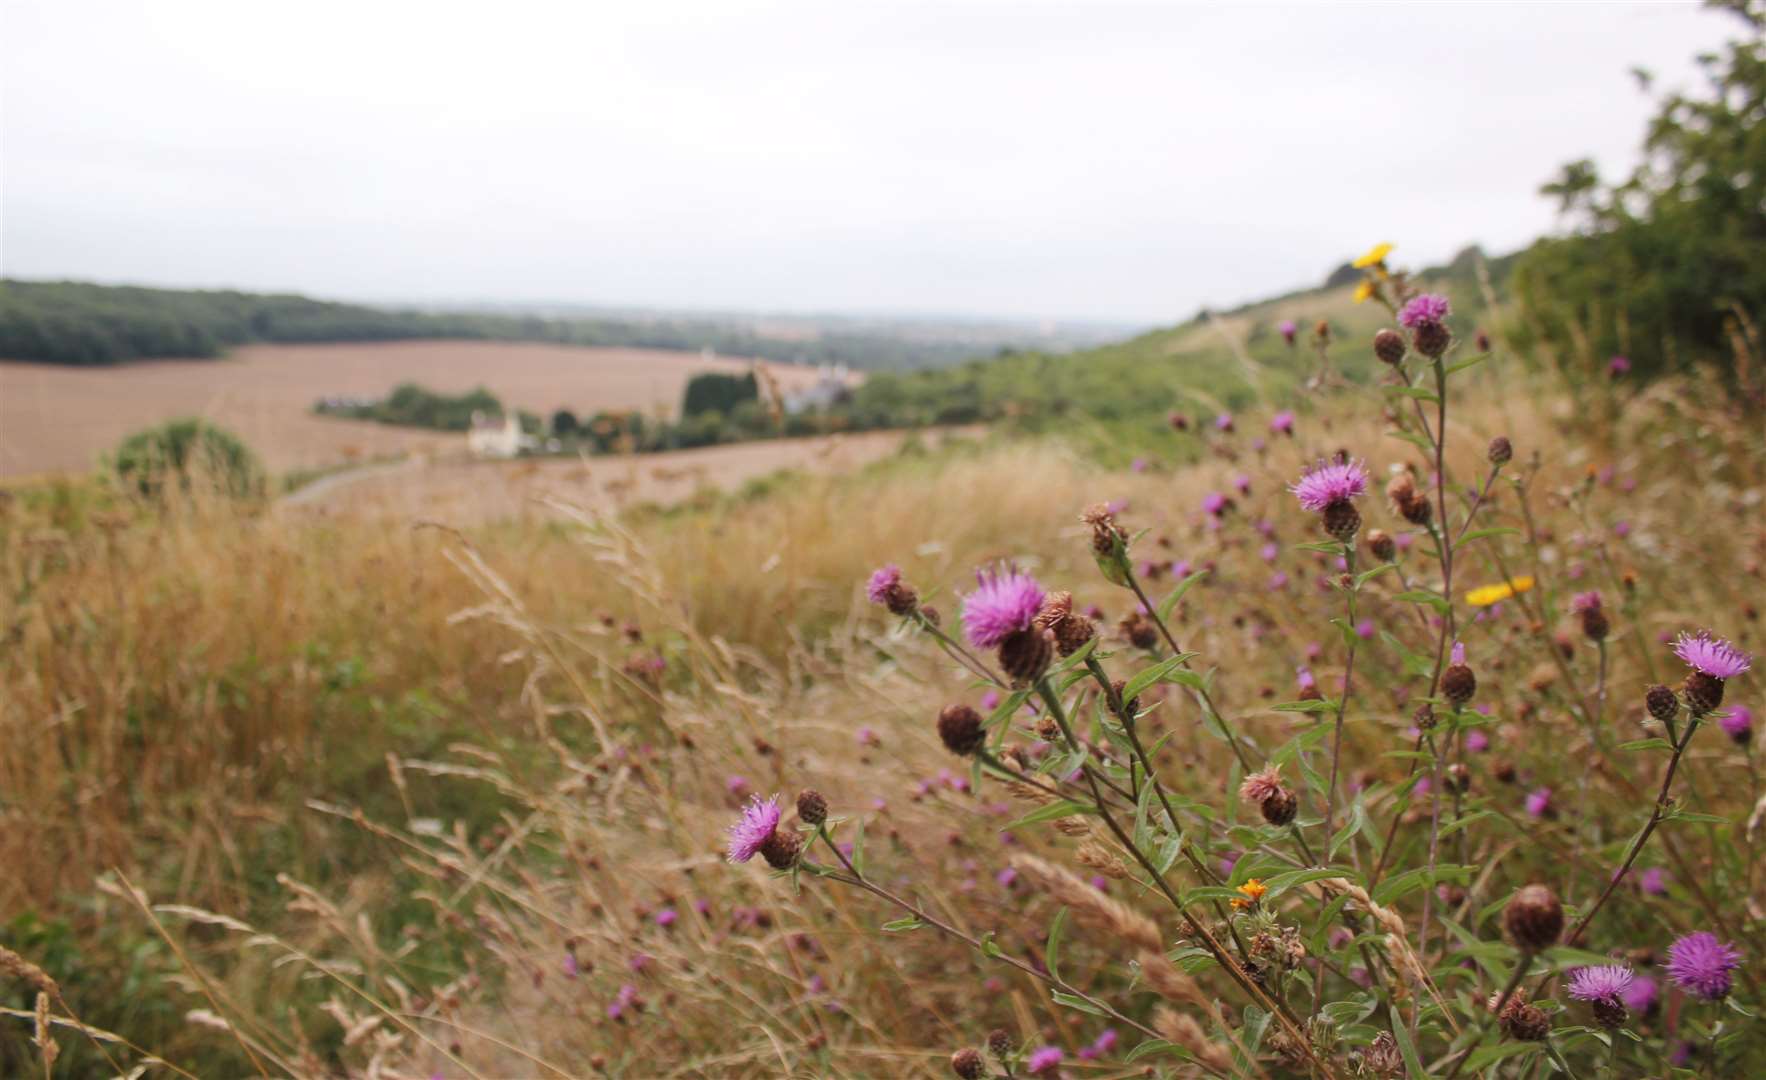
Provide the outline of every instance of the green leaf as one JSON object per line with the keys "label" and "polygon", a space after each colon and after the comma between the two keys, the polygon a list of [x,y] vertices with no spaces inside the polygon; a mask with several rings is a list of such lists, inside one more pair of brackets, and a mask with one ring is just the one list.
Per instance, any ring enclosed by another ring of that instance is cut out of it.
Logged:
{"label": "green leaf", "polygon": [[1090,804],[1071,800],[1059,800],[1036,808],[1004,826],[1005,830],[1012,830],[1022,826],[1063,817],[1082,814],[1097,814],[1096,808]]}
{"label": "green leaf", "polygon": [[990,958],[998,958],[1004,956],[1004,952],[994,940],[994,932],[988,931],[981,940],[979,947],[982,954]]}
{"label": "green leaf", "polygon": [[1136,1046],[1123,1058],[1124,1063],[1131,1063],[1142,1057],[1163,1053],[1173,1053],[1190,1060],[1191,1056],[1189,1052],[1178,1045],[1162,1039],[1147,1039]]}
{"label": "green leaf", "polygon": [[881,929],[886,932],[912,931],[927,925],[915,915],[899,919],[883,924]]}
{"label": "green leaf", "polygon": [[1445,368],[1444,375],[1450,376],[1460,371],[1468,369],[1484,361],[1489,358],[1490,353],[1480,353],[1449,365]]}
{"label": "green leaf", "polygon": [[1434,392],[1422,387],[1403,387],[1389,386],[1385,388],[1390,392],[1401,394],[1420,400],[1438,404],[1440,399]]}
{"label": "green leaf", "polygon": [[1162,680],[1170,673],[1182,667],[1194,654],[1181,654],[1160,662],[1137,673],[1125,685],[1122,695],[1125,701],[1136,699],[1142,691]]}
{"label": "green leaf", "polygon": [[1427,1073],[1419,1057],[1405,1024],[1401,1022],[1393,1025],[1391,1029],[1405,1063],[1408,1080],[1427,1080]]}
{"label": "green leaf", "polygon": [[1427,604],[1440,614],[1445,615],[1451,610],[1451,603],[1436,593],[1425,590],[1409,590],[1395,595],[1393,599],[1419,604]]}
{"label": "green leaf", "polygon": [[1058,958],[1062,934],[1068,915],[1068,910],[1064,905],[1057,913],[1050,925],[1045,949],[1044,964],[1052,977],[1059,979],[1058,968]]}
{"label": "green leaf", "polygon": [[1730,819],[1715,815],[1675,810],[1664,816],[1663,821],[1679,821],[1714,824],[1730,824]]}
{"label": "green leaf", "polygon": [[1635,751],[1647,749],[1654,749],[1673,750],[1673,745],[1666,740],[1659,737],[1653,737],[1629,741],[1618,745],[1617,749],[1621,751]]}
{"label": "green leaf", "polygon": [[1071,994],[1056,990],[1051,993],[1054,1001],[1072,1008],[1095,1015],[1107,1017],[1109,1014],[1090,1002]]}
{"label": "green leaf", "polygon": [[1271,711],[1282,712],[1329,713],[1336,711],[1337,705],[1335,701],[1323,699],[1285,702],[1271,706]]}
{"label": "green leaf", "polygon": [[1499,1061],[1541,1048],[1538,1043],[1526,1042],[1508,1042],[1480,1048],[1468,1058],[1463,1071],[1468,1075],[1475,1075],[1482,1068]]}
{"label": "green leaf", "polygon": [[1171,613],[1188,590],[1198,581],[1207,574],[1208,570],[1200,570],[1191,573],[1178,583],[1170,594],[1159,603],[1156,613],[1159,621],[1163,622],[1168,620]]}
{"label": "green leaf", "polygon": [[1358,574],[1354,580],[1355,587],[1358,589],[1369,580],[1383,573],[1396,569],[1396,563],[1384,562],[1371,569]]}
{"label": "green leaf", "polygon": [[1317,867],[1306,869],[1289,871],[1273,875],[1262,880],[1269,890],[1271,896],[1277,895],[1286,889],[1313,881],[1331,878],[1343,878],[1352,882],[1359,881],[1360,876],[1354,869],[1346,867]]}
{"label": "green leaf", "polygon": [[1519,534],[1519,530],[1512,527],[1501,526],[1475,530],[1465,535],[1455,546],[1455,550],[1477,540],[1493,537]]}
{"label": "green leaf", "polygon": [[1433,447],[1425,437],[1414,433],[1405,431],[1394,430],[1386,432],[1387,436],[1411,443],[1426,453],[1433,453]]}

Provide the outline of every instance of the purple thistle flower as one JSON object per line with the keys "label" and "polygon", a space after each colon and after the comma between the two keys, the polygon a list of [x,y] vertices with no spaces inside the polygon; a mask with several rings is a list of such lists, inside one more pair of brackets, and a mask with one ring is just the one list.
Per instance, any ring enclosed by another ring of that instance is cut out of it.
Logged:
{"label": "purple thistle flower", "polygon": [[1279,555],[1280,550],[1278,545],[1274,543],[1267,543],[1260,550],[1260,557],[1266,562],[1274,562]]}
{"label": "purple thistle flower", "polygon": [[1631,369],[1631,361],[1625,355],[1615,355],[1610,360],[1608,366],[1609,375],[1615,379],[1628,373]]}
{"label": "purple thistle flower", "polygon": [[1616,537],[1623,539],[1629,536],[1632,528],[1628,521],[1622,520],[1615,523],[1614,528],[1614,533]]}
{"label": "purple thistle flower", "polygon": [[1137,457],[1132,460],[1130,466],[1132,472],[1139,473],[1145,472],[1148,467],[1148,461],[1143,457]]}
{"label": "purple thistle flower", "polygon": [[1014,868],[1008,867],[1000,870],[996,873],[995,878],[997,884],[1008,889],[1013,887],[1017,879],[1017,872]]}
{"label": "purple thistle flower", "polygon": [[1235,476],[1234,485],[1241,495],[1249,495],[1251,490],[1252,481],[1248,475],[1242,473]]}
{"label": "purple thistle flower", "polygon": [[1296,683],[1301,691],[1316,689],[1316,680],[1310,669],[1304,666],[1296,668]]}
{"label": "purple thistle flower", "polygon": [[1547,787],[1541,787],[1529,793],[1526,797],[1524,806],[1527,814],[1532,817],[1537,818],[1545,816],[1551,809],[1552,788]]}
{"label": "purple thistle flower", "polygon": [[1295,414],[1291,411],[1285,410],[1275,414],[1272,418],[1270,424],[1270,430],[1276,434],[1292,435],[1295,423]]}
{"label": "purple thistle flower", "polygon": [[1643,870],[1638,876],[1638,888],[1647,895],[1656,896],[1665,895],[1667,889],[1665,871],[1660,867],[1653,867]]}
{"label": "purple thistle flower", "polygon": [[1355,632],[1357,636],[1364,640],[1369,640],[1374,636],[1376,629],[1376,625],[1372,619],[1362,619],[1355,625]]}
{"label": "purple thistle flower", "polygon": [[1568,985],[1568,994],[1573,998],[1584,1001],[1604,1000],[1611,1002],[1619,1002],[1635,980],[1635,974],[1629,966],[1621,964],[1577,968],[1571,972]]}
{"label": "purple thistle flower", "polygon": [[994,648],[1013,633],[1029,629],[1045,598],[1044,590],[1032,577],[1013,566],[1002,566],[977,572],[978,589],[963,597],[962,620],[968,639],[979,648]]}
{"label": "purple thistle flower", "polygon": [[1751,656],[1724,639],[1716,638],[1707,631],[1701,630],[1695,636],[1683,632],[1676,638],[1673,650],[1677,656],[1697,671],[1716,679],[1728,679],[1748,671],[1751,665]]}
{"label": "purple thistle flower", "polygon": [[1475,729],[1466,733],[1464,742],[1465,748],[1472,752],[1482,752],[1488,749],[1489,743],[1489,738],[1483,731]]}
{"label": "purple thistle flower", "polygon": [[1278,571],[1269,578],[1268,588],[1272,591],[1279,591],[1287,587],[1289,583],[1289,576],[1286,572]]}
{"label": "purple thistle flower", "polygon": [[1051,1046],[1045,1046],[1031,1053],[1024,1063],[1026,1071],[1033,1075],[1045,1073],[1059,1065],[1063,1059],[1064,1053],[1059,1047]]}
{"label": "purple thistle flower", "polygon": [[1398,315],[1398,321],[1407,328],[1413,329],[1425,323],[1440,323],[1451,311],[1448,298],[1436,294],[1422,294],[1407,302]]}
{"label": "purple thistle flower", "polygon": [[654,920],[657,925],[666,928],[671,926],[678,920],[678,914],[674,908],[663,908],[654,915]]}
{"label": "purple thistle flower", "polygon": [[872,604],[886,604],[892,590],[899,586],[901,575],[899,567],[894,564],[887,564],[872,572],[867,585],[867,597]]}
{"label": "purple thistle flower", "polygon": [[1578,614],[1600,610],[1602,606],[1601,596],[1598,591],[1591,591],[1574,594],[1570,606],[1571,611]]}
{"label": "purple thistle flower", "polygon": [[566,952],[563,964],[563,969],[566,977],[574,979],[578,977],[580,973],[580,968],[578,960],[574,953]]}
{"label": "purple thistle flower", "polygon": [[1297,333],[1297,327],[1294,321],[1290,319],[1285,319],[1280,322],[1277,328],[1289,345],[1293,344]]}
{"label": "purple thistle flower", "polygon": [[1215,424],[1216,429],[1223,432],[1230,432],[1234,430],[1234,420],[1230,413],[1221,413],[1216,417]]}
{"label": "purple thistle flower", "polygon": [[1751,738],[1754,715],[1751,709],[1744,705],[1737,705],[1726,715],[1719,718],[1719,724],[1723,731],[1736,743],[1747,743]]}
{"label": "purple thistle flower", "polygon": [[1226,495],[1219,492],[1209,492],[1202,501],[1202,508],[1208,515],[1217,516],[1223,513],[1230,503]]}
{"label": "purple thistle flower", "polygon": [[1646,1013],[1656,1004],[1658,993],[1658,986],[1655,980],[1647,976],[1638,976],[1632,980],[1621,994],[1621,1001],[1630,1010],[1637,1013]]}
{"label": "purple thistle flower", "polygon": [[1729,993],[1732,983],[1731,971],[1740,966],[1741,954],[1734,946],[1722,942],[1711,932],[1701,931],[1682,936],[1670,946],[1667,970],[1673,981],[1684,990],[1707,1000],[1719,1000]]}
{"label": "purple thistle flower", "polygon": [[733,863],[748,862],[776,832],[781,816],[780,796],[776,794],[765,800],[755,795],[739,821],[729,827],[727,859]]}
{"label": "purple thistle flower", "polygon": [[1339,462],[1321,462],[1305,473],[1289,490],[1297,499],[1304,510],[1319,512],[1332,504],[1358,498],[1365,494],[1369,475],[1364,465],[1359,461]]}
{"label": "purple thistle flower", "polygon": [[1466,661],[1466,652],[1463,642],[1456,641],[1452,647],[1450,661],[1454,665],[1465,665]]}

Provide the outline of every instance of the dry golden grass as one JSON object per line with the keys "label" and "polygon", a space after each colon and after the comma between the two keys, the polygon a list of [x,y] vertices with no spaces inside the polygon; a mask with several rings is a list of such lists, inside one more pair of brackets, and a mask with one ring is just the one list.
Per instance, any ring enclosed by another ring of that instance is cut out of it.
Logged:
{"label": "dry golden grass", "polygon": [[[974,566],[1012,557],[1115,618],[1127,595],[1097,579],[1077,512],[1100,499],[1126,499],[1125,522],[1150,529],[1136,553],[1216,566],[1179,609],[1177,633],[1212,666],[1221,710],[1267,748],[1313,722],[1276,711],[1310,642],[1328,643],[1314,669],[1327,689],[1341,670],[1324,622],[1338,601],[1312,584],[1324,567],[1292,546],[1314,538],[1279,486],[1306,461],[1346,445],[1379,470],[1412,454],[1346,399],[1301,417],[1299,438],[1178,473],[1108,474],[1049,443],[1006,442],[837,478],[807,477],[763,497],[617,522],[559,507],[560,527],[489,526],[464,532],[187,507],[163,517],[54,532],[18,505],[3,528],[7,649],[0,659],[0,859],[20,871],[0,883],[0,909],[56,907],[117,865],[146,890],[169,937],[192,952],[181,1005],[218,1024],[182,1032],[175,1047],[193,1055],[222,1047],[290,1075],[466,1076],[896,1076],[944,1074],[949,1052],[1004,1026],[1014,1041],[1084,1046],[1104,1022],[1050,1003],[1046,987],[925,930],[889,937],[876,928],[899,913],[862,894],[808,879],[796,898],[785,881],[721,862],[722,832],[746,793],[820,789],[838,814],[862,820],[870,874],[1017,958],[1039,958],[1057,900],[1030,882],[996,880],[1015,850],[1089,877],[1072,840],[1041,823],[1002,847],[998,828],[1027,809],[991,781],[976,795],[931,728],[940,705],[979,696],[961,669],[862,601],[864,575],[891,560],[951,619]],[[1544,532],[1536,549],[1510,539],[1475,548],[1461,582],[1501,581],[1506,559],[1545,582],[1534,600],[1596,585],[1616,597],[1633,570],[1638,616],[1615,621],[1610,713],[1618,730],[1634,732],[1636,691],[1663,663],[1657,633],[1710,623],[1756,650],[1763,475],[1759,432],[1662,391],[1611,428],[1557,412],[1550,392],[1459,410],[1450,437],[1455,477],[1477,477],[1488,437],[1511,433],[1521,462],[1540,456],[1529,502]],[[1567,626],[1512,617],[1474,631],[1497,756],[1518,770],[1518,791],[1480,760],[1475,783],[1511,819],[1526,785],[1552,783],[1603,809],[1599,829],[1620,829],[1636,805],[1613,774],[1564,772],[1591,751],[1545,658]],[[1599,875],[1574,821],[1524,821],[1479,838],[1467,911],[1501,897],[1512,875],[1556,861]],[[1404,777],[1397,658],[1373,647],[1357,669],[1364,699],[1346,735],[1345,769],[1392,782]],[[1224,749],[1174,695],[1150,719],[1172,790],[1236,815],[1235,780]],[[1183,985],[1164,973],[1118,999],[1209,1058],[1230,1056]],[[1137,922],[1128,942],[1089,930],[1070,936],[1062,971],[1088,985],[1124,985],[1146,932]],[[1701,807],[1733,814],[1747,785],[1742,752],[1715,738],[1693,752]],[[1229,528],[1211,531],[1197,507],[1242,470],[1252,479]],[[1293,585],[1272,593],[1250,519],[1273,520]],[[125,887],[95,896],[97,918],[146,925]],[[1679,845],[1678,881],[1719,856],[1690,830]],[[1524,525],[1514,492],[1497,488],[1490,524]],[[1405,633],[1417,609],[1382,600],[1373,617]],[[1157,903],[1112,880],[1112,899],[1153,915]],[[252,914],[263,938],[202,911]],[[1231,1016],[1231,986],[1210,978],[1205,993]],[[292,989],[332,1002],[291,1015]],[[1183,932],[1165,911],[1154,928],[1169,947]],[[265,907],[265,876],[279,879],[282,910]],[[255,845],[277,829],[297,838],[266,853]],[[1585,648],[1568,663],[1579,682],[1593,670]],[[1385,794],[1369,810],[1383,824],[1395,808]],[[1391,514],[1369,506],[1369,523],[1394,529]],[[1415,892],[1390,914],[1414,921]]]}

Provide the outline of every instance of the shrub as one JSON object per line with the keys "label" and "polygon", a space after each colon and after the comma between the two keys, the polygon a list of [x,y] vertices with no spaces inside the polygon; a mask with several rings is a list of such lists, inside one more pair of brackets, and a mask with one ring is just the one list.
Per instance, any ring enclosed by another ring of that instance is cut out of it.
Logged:
{"label": "shrub", "polygon": [[129,436],[117,448],[113,467],[120,478],[144,495],[158,496],[166,492],[168,482],[175,478],[179,490],[188,492],[200,487],[235,498],[259,497],[264,491],[264,475],[256,455],[236,435],[201,418],[179,418]]}

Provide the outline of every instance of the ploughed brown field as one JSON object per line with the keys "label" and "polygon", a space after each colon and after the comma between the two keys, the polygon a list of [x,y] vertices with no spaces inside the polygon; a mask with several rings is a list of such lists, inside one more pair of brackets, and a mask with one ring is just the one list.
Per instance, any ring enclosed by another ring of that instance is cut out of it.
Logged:
{"label": "ploughed brown field", "polygon": [[[473,341],[417,341],[355,344],[247,345],[218,360],[153,361],[110,367],[86,368],[0,361],[0,478],[84,470],[131,432],[177,416],[200,415],[230,429],[246,440],[274,472],[320,467],[416,450],[463,451],[465,436],[316,416],[310,411],[315,400],[329,395],[380,397],[407,380],[440,392],[459,393],[483,384],[506,404],[546,415],[562,406],[581,414],[616,408],[677,410],[688,377],[706,371],[742,372],[750,361],[705,357],[693,352]],[[813,368],[766,365],[786,390],[814,382]]]}

